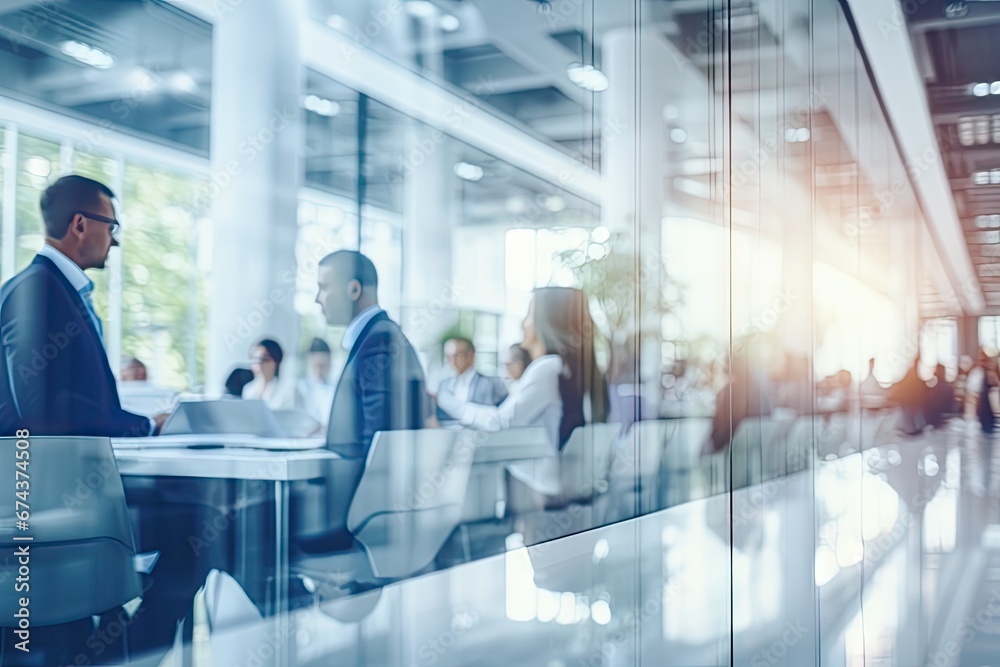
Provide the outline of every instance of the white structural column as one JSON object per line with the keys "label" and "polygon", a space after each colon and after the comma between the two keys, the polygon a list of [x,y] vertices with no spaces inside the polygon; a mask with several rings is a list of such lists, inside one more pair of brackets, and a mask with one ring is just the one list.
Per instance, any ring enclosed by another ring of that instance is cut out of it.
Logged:
{"label": "white structural column", "polygon": [[282,373],[293,373],[298,326],[293,304],[297,273],[295,249],[297,229],[297,193],[300,183],[300,99],[304,74],[298,50],[304,0],[288,0],[284,2],[246,2],[219,15],[214,22],[210,184],[202,195],[211,206],[213,249],[209,304],[207,392],[219,392],[229,368],[236,363],[247,364],[249,346],[260,336],[274,337],[286,351]]}
{"label": "white structural column", "polygon": [[437,339],[453,322],[448,315],[462,297],[463,285],[452,283],[452,253],[463,251],[452,247],[452,205],[455,187],[453,141],[438,130],[416,123],[410,131],[404,154],[405,169],[403,219],[403,287],[404,327],[418,349],[430,349]]}
{"label": "white structural column", "polygon": [[[452,245],[454,208],[451,203],[456,200],[455,151],[456,141],[440,130],[413,120],[404,144],[403,265],[403,285],[404,327],[418,350],[429,350],[434,347],[438,339],[454,322],[451,314],[465,290],[462,285],[452,283],[452,252],[463,252]],[[437,12],[431,18],[420,21],[418,47],[424,68],[443,75],[444,66]]]}
{"label": "white structural column", "polygon": [[[631,325],[650,334],[658,334],[661,324],[659,314],[648,306],[657,302],[662,282],[662,223],[664,207],[664,168],[665,134],[664,109],[667,99],[667,80],[679,67],[679,58],[655,31],[639,31],[626,28],[609,31],[603,44],[604,69],[610,83],[602,104],[601,143],[603,186],[602,223],[613,233],[631,234],[636,260],[636,270],[633,275],[617,279],[638,282],[639,317]],[[658,335],[648,335],[640,356],[640,378],[648,401],[657,400],[659,389],[660,353]],[[630,289],[621,289],[621,295],[633,293]]]}

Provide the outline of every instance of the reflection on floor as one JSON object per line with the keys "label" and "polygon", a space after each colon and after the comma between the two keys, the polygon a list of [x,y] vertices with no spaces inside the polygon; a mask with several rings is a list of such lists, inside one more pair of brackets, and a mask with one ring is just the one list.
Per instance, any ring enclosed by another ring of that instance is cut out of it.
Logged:
{"label": "reflection on floor", "polygon": [[561,539],[525,547],[518,536],[509,537],[506,553],[439,571],[363,594],[296,610],[286,640],[272,623],[234,637],[217,630],[211,633],[212,664],[267,664],[275,644],[288,651],[288,665],[510,665],[572,666],[834,665],[1000,665],[1000,446],[978,433],[978,426],[959,421],[944,430],[838,457],[824,455],[807,470]]}

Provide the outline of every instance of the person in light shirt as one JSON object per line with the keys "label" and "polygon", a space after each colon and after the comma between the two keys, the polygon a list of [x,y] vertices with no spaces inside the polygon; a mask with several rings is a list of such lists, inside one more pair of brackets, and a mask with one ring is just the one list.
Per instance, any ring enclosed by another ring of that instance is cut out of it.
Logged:
{"label": "person in light shirt", "polygon": [[332,364],[332,353],[328,344],[322,338],[314,338],[307,353],[306,364],[306,376],[297,382],[297,408],[307,414],[319,424],[325,432],[334,395],[334,386],[330,381],[330,376]]}
{"label": "person in light shirt", "polygon": [[[502,380],[496,377],[484,375],[475,370],[475,348],[471,340],[459,337],[454,337],[447,340],[444,345],[444,361],[455,371],[455,376],[443,380],[439,387],[439,393],[443,391],[451,393],[457,402],[463,405],[467,403],[495,406],[500,405],[509,393]],[[457,417],[438,407],[438,420],[456,420]]]}
{"label": "person in light shirt", "polygon": [[243,388],[242,398],[262,400],[273,410],[293,410],[295,406],[295,385],[279,374],[283,356],[282,347],[273,339],[263,339],[251,348],[250,357],[251,369],[255,378]]}
{"label": "person in light shirt", "polygon": [[504,363],[507,371],[508,378],[506,381],[508,392],[513,385],[519,381],[527,367],[531,363],[531,358],[527,351],[522,347],[520,343],[514,343],[508,350],[506,359]]}
{"label": "person in light shirt", "polygon": [[596,363],[594,347],[594,324],[589,312],[586,296],[581,290],[561,286],[536,289],[522,325],[524,338],[521,344],[531,357],[530,363],[506,399],[498,406],[461,403],[451,391],[443,390],[438,393],[438,404],[443,410],[458,417],[462,424],[483,430],[492,431],[518,427],[539,426],[545,430],[552,447],[551,457],[526,465],[508,467],[512,475],[543,493],[558,493],[558,454],[574,429],[587,423],[608,421],[608,394],[603,374]]}

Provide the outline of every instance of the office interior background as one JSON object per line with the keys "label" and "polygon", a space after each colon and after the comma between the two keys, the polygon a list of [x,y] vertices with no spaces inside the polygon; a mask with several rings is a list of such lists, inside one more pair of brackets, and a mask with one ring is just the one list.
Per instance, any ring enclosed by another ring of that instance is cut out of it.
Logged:
{"label": "office interior background", "polygon": [[[1000,665],[991,595],[997,590],[997,485],[992,442],[969,413],[915,437],[894,430],[895,410],[865,403],[860,386],[870,375],[885,392],[915,365],[925,382],[943,365],[949,383],[969,370],[961,362],[1000,349],[1000,51],[1000,3],[909,0],[0,0],[0,276],[5,282],[27,266],[44,241],[38,198],[55,178],[72,172],[101,180],[116,193],[122,243],[103,272],[91,272],[109,359],[139,358],[156,384],[184,395],[219,395],[228,374],[262,336],[279,340],[287,354],[281,371],[301,378],[311,339],[323,337],[343,364],[342,329],[328,327],[315,301],[317,262],[335,249],[360,249],[378,268],[380,302],[417,349],[431,389],[448,374],[441,344],[456,334],[475,341],[477,370],[500,377],[536,287],[569,286],[585,290],[599,335],[597,358],[610,386],[611,421],[624,425],[618,445],[647,457],[616,475],[616,458],[602,459],[584,500],[519,512],[510,497],[505,517],[458,526],[429,565],[376,589],[325,597],[310,590],[284,614],[296,622],[283,659],[253,647],[270,631],[268,568],[234,568],[234,575],[260,612],[260,626],[236,649],[220,640],[212,664],[287,664],[500,665]],[[716,452],[704,445],[721,402],[742,404],[749,417]],[[645,421],[661,424],[655,436],[636,435]]]}

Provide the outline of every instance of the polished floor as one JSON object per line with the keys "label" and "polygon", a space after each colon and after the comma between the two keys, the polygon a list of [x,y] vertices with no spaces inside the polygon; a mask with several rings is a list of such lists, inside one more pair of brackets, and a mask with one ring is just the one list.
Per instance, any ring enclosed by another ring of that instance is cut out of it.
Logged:
{"label": "polished floor", "polygon": [[840,457],[825,455],[804,471],[725,494],[691,501],[656,513],[525,548],[516,534],[508,539],[507,552],[358,595],[296,611],[286,626],[269,621],[228,631],[214,629],[202,645],[212,651],[212,664],[272,664],[274,653],[287,650],[289,665],[486,665],[593,666],[824,665],[835,666],[1000,665],[1000,438],[985,438],[972,423],[958,422],[915,438],[888,437],[883,444]]}

